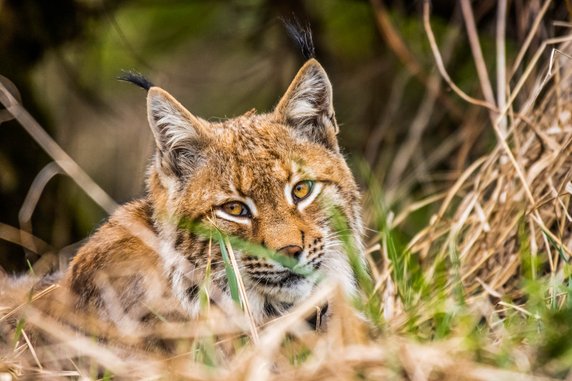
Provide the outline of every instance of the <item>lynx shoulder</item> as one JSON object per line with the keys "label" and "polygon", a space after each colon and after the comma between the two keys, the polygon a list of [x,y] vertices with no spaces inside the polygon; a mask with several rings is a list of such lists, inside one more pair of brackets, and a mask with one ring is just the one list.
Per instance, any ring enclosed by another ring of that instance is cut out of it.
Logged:
{"label": "lynx shoulder", "polygon": [[192,319],[200,313],[199,292],[210,269],[209,295],[221,308],[232,303],[220,247],[212,239],[189,228],[189,223],[212,227],[224,233],[261,246],[290,258],[298,269],[306,269],[309,275],[302,275],[271,259],[254,256],[246,250],[236,250],[237,259],[254,318],[258,323],[282,314],[310,295],[321,279],[330,279],[339,283],[348,295],[354,294],[356,286],[347,254],[334,225],[333,207],[347,222],[354,245],[362,256],[360,207],[358,188],[339,148],[336,136],[338,128],[333,109],[331,84],[322,66],[313,58],[302,67],[273,111],[265,114],[248,113],[222,122],[212,123],[193,115],[166,91],[146,82],[148,118],[156,143],[156,152],[148,171],[146,197],[121,207],[79,251],[64,276],[62,285],[70,290],[77,310],[94,312],[98,318],[120,324],[134,320],[145,321],[152,312]]}

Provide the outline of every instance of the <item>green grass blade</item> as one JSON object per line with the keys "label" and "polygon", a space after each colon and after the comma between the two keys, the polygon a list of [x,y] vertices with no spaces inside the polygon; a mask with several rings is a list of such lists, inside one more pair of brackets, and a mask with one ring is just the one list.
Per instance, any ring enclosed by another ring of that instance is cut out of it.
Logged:
{"label": "green grass blade", "polygon": [[239,295],[237,275],[234,271],[233,267],[230,261],[229,255],[223,238],[222,233],[217,231],[217,236],[219,245],[224,263],[225,271],[227,278],[232,300],[236,302],[239,305],[241,305],[240,297]]}

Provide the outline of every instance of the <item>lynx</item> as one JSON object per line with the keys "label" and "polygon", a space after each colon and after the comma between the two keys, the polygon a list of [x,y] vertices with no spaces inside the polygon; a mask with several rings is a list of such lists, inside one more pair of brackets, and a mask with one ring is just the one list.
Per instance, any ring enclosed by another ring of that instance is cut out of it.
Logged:
{"label": "lynx", "polygon": [[311,270],[309,277],[299,274],[271,259],[258,257],[237,249],[236,253],[252,314],[257,324],[282,314],[311,294],[319,279],[332,279],[338,282],[349,296],[354,294],[356,287],[348,257],[333,224],[332,207],[336,208],[348,224],[354,244],[362,257],[360,203],[358,188],[339,148],[336,137],[338,126],[334,115],[331,84],[322,66],[313,57],[304,64],[273,111],[266,114],[257,114],[253,111],[225,121],[212,123],[193,115],[166,91],[134,75],[128,79],[147,89],[148,120],[156,142],[156,152],[148,169],[146,197],[120,207],[80,250],[64,276],[63,283],[75,296],[76,307],[83,311],[94,311],[100,318],[120,323],[124,315],[145,320],[152,311],[165,311],[165,304],[179,306],[179,313],[192,320],[200,311],[198,293],[208,265],[211,271],[212,287],[208,294],[218,298],[217,303],[224,306],[232,303],[220,249],[210,238],[192,231],[185,222],[201,223],[233,236],[261,245],[296,262],[296,267]]}
{"label": "lynx", "polygon": [[[253,255],[249,246],[235,247],[234,252],[253,320],[259,324],[284,314],[309,297],[323,279],[337,283],[347,296],[356,295],[356,280],[350,264],[349,247],[356,252],[357,260],[363,262],[362,223],[358,188],[338,145],[331,84],[323,67],[312,57],[302,66],[285,93],[271,112],[259,115],[253,110],[234,118],[218,122],[211,122],[193,115],[165,90],[152,84],[140,75],[131,74],[123,78],[147,90],[148,121],[157,147],[147,172],[145,197],[119,207],[78,252],[58,282],[60,296],[42,305],[51,315],[74,326],[72,314],[105,324],[117,333],[160,318],[190,321],[201,313],[205,295],[224,311],[236,310],[236,299],[232,294],[222,245],[213,232],[220,237],[234,237],[255,247],[261,247],[276,256]],[[327,321],[331,309],[323,308],[320,317]],[[335,225],[340,219],[345,222],[342,231]]]}

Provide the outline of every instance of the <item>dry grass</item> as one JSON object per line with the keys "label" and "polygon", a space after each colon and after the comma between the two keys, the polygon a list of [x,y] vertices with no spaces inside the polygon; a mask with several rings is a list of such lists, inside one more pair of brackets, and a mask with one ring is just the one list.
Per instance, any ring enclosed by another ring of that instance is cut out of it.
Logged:
{"label": "dry grass", "polygon": [[[27,302],[31,299],[48,298],[58,289],[54,286],[32,296],[28,293],[31,283],[4,285],[0,292],[0,324],[4,347],[0,353],[0,381],[11,377],[65,379],[315,380],[319,379],[496,380],[518,380],[570,379],[572,362],[570,259],[572,244],[570,200],[572,193],[572,81],[571,34],[545,41],[537,52],[527,51],[549,3],[545,3],[512,67],[505,66],[503,19],[497,29],[497,73],[507,81],[497,81],[496,98],[482,56],[469,1],[460,2],[485,101],[468,95],[451,80],[431,27],[429,3],[425,2],[424,23],[441,78],[461,97],[477,108],[485,107],[498,141],[488,154],[472,162],[447,190],[403,207],[397,216],[387,212],[381,201],[385,196],[372,179],[367,195],[370,205],[368,216],[377,229],[367,254],[373,280],[358,275],[364,290],[359,301],[345,301],[335,284],[323,283],[314,295],[291,313],[262,327],[253,327],[246,302],[245,313],[225,313],[214,306],[206,306],[200,320],[181,324],[164,321],[151,330],[133,329],[134,341],[151,336],[171,341],[175,350],[169,355],[95,340],[55,321]],[[103,206],[114,206],[76,165],[62,165],[62,153],[16,101],[2,88],[7,108],[48,151],[61,168]],[[441,85],[423,72],[392,26],[382,2],[372,0],[381,28],[414,75],[423,78],[432,107],[442,94]],[[402,246],[394,232],[415,212],[432,204],[438,207],[429,224]],[[303,321],[328,299],[332,300],[333,315],[326,332],[313,332]],[[18,237],[13,228],[0,226],[0,237],[26,246],[44,243],[25,233]],[[395,169],[397,181],[405,167]],[[225,242],[233,262],[232,246]],[[15,321],[15,330],[5,323]]]}

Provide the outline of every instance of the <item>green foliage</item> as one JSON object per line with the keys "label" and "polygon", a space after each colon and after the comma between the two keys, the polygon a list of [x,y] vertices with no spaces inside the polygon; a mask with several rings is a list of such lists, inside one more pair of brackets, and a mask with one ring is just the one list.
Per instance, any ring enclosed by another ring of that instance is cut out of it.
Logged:
{"label": "green foliage", "polygon": [[194,360],[198,362],[214,368],[218,367],[218,362],[216,353],[215,338],[212,336],[206,336],[198,340],[193,343],[192,353],[193,353]]}
{"label": "green foliage", "polygon": [[334,0],[325,2],[313,0],[307,3],[314,14],[319,14],[324,21],[321,25],[324,29],[323,39],[328,45],[328,49],[340,59],[356,61],[360,61],[371,58],[375,53],[376,31],[375,22],[372,14],[370,5],[366,2],[355,2],[349,5],[347,1]]}
{"label": "green foliage", "polygon": [[299,341],[291,337],[287,337],[282,344],[283,350],[287,357],[289,361],[292,365],[297,366],[307,361],[312,354],[312,350],[305,345]]}
{"label": "green foliage", "polygon": [[423,299],[423,294],[426,290],[426,281],[418,258],[405,249],[401,241],[397,232],[392,229],[388,221],[389,215],[388,209],[383,202],[383,193],[379,184],[375,179],[366,163],[360,163],[360,170],[363,178],[369,179],[368,184],[369,193],[374,213],[374,219],[381,237],[382,246],[387,254],[387,258],[390,262],[392,278],[395,283],[400,299],[404,304],[405,309],[411,312],[409,319],[410,323],[415,326],[415,312],[418,301]]}
{"label": "green foliage", "polygon": [[539,366],[545,367],[554,375],[560,377],[566,376],[572,367],[572,308],[568,305],[559,310],[547,311],[543,319],[543,332],[537,360]]}
{"label": "green foliage", "polygon": [[26,324],[24,318],[22,318],[18,320],[16,324],[16,328],[14,334],[13,341],[14,343],[19,341],[22,335],[23,330]]}
{"label": "green foliage", "polygon": [[361,254],[348,223],[347,219],[339,208],[325,205],[327,209],[335,231],[341,242],[345,253],[347,253],[350,265],[357,283],[359,290],[364,294],[362,298],[356,298],[355,305],[375,324],[379,327],[381,327],[382,320],[380,295],[376,292],[374,281]]}
{"label": "green foliage", "polygon": [[110,371],[106,369],[104,372],[103,377],[100,379],[103,381],[111,381],[113,379],[113,375]]}
{"label": "green foliage", "polygon": [[241,305],[238,286],[238,282],[237,277],[241,275],[236,274],[232,265],[225,242],[221,233],[218,233],[218,239],[219,245],[224,263],[225,269],[226,274],[231,295],[232,299],[239,305]]}

